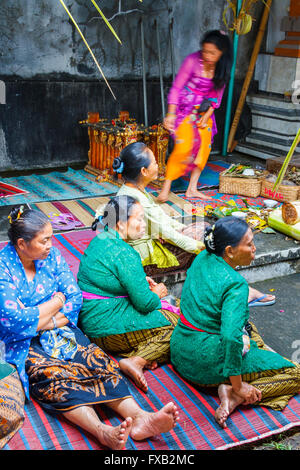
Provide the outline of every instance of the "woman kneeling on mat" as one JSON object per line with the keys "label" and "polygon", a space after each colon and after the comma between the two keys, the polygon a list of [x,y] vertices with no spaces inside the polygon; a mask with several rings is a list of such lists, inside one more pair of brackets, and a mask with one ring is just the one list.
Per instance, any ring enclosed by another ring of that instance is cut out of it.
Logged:
{"label": "woman kneeling on mat", "polygon": [[167,215],[160,204],[155,201],[151,194],[147,192],[146,187],[158,178],[158,166],[152,151],[143,142],[135,142],[125,147],[113,163],[114,170],[122,175],[124,183],[117,194],[130,196],[138,200],[143,207],[146,224],[146,233],[139,239],[128,242],[139,252],[145,272],[150,276],[161,275],[176,270],[187,270],[197,253],[204,249],[203,238],[205,222],[195,224],[185,225]]}
{"label": "woman kneeling on mat", "polygon": [[[164,283],[157,284],[150,278],[146,277],[139,254],[126,242],[138,239],[143,236],[145,228],[143,207],[134,198],[127,196],[117,196],[107,204],[99,224],[103,230],[92,240],[81,259],[78,275],[78,283],[83,292],[83,305],[79,316],[80,326],[86,335],[107,352],[116,353],[124,358],[118,362],[123,373],[131,377],[139,388],[146,392],[148,388],[143,369],[148,368],[154,369],[158,362],[162,363],[169,360],[169,343],[171,335],[179,317],[177,310],[162,299],[168,293]],[[97,226],[95,222],[93,229]]]}
{"label": "woman kneeling on mat", "polygon": [[232,217],[227,217],[217,221],[215,225],[206,229],[205,240],[206,250],[199,254],[188,271],[181,298],[181,316],[171,338],[171,361],[181,375],[192,382],[206,386],[218,386],[218,392],[221,403],[215,414],[216,421],[224,428],[228,417],[238,405],[256,404],[270,407],[281,411],[287,404],[289,399],[300,391],[300,366],[267,349],[253,324],[249,324],[248,293],[249,289],[246,280],[234,269],[238,266],[248,266],[254,258],[256,249],[253,240],[253,234],[246,222]]}
{"label": "woman kneeling on mat", "polygon": [[[20,207],[12,211],[9,217],[10,223],[8,234],[10,241],[0,253],[0,339],[5,345],[5,360],[16,367],[27,398],[31,395],[46,411],[64,414],[65,418],[92,434],[105,446],[115,449],[123,448],[129,435],[136,440],[141,440],[154,434],[168,431],[175,425],[178,413],[173,403],[169,403],[156,413],[149,413],[142,410],[132,397],[117,364],[113,361],[97,346],[91,343],[77,326],[78,314],[82,304],[82,294],[68,266],[58,250],[52,246],[52,227],[47,216],[41,212]],[[119,426],[113,427],[102,423],[92,405],[103,403],[125,418]]]}

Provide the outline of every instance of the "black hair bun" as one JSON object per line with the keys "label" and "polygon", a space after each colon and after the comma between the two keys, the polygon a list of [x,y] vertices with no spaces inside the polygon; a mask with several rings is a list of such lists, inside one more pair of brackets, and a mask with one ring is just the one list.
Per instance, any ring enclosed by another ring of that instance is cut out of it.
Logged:
{"label": "black hair bun", "polygon": [[122,163],[122,159],[121,161],[120,157],[116,157],[113,162],[112,167],[115,172],[117,170],[121,167]]}

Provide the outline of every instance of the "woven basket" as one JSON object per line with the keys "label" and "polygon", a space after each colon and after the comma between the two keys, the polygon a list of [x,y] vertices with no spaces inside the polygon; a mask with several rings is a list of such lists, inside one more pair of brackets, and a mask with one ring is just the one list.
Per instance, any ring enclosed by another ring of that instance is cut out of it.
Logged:
{"label": "woven basket", "polygon": [[277,201],[282,202],[296,201],[300,196],[300,186],[296,186],[280,185],[275,193],[273,190],[274,183],[263,179],[261,185],[261,195],[265,198],[272,199]]}
{"label": "woven basket", "polygon": [[264,176],[252,178],[253,177],[235,177],[228,175],[223,174],[227,171],[220,173],[219,180],[219,192],[222,193],[236,195],[246,196],[255,198],[261,194],[261,181]]}

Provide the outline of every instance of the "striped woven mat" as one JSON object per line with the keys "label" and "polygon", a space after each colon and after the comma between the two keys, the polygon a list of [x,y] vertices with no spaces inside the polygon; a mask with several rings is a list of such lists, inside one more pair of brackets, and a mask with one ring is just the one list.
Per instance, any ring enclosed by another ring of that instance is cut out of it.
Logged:
{"label": "striped woven mat", "polygon": [[27,194],[17,194],[7,198],[0,198],[0,206],[7,205],[31,204],[44,201],[74,199],[95,196],[102,196],[115,193],[119,190],[117,186],[109,183],[97,183],[94,177],[83,170],[74,170],[70,168],[66,171],[55,171],[45,174],[34,174],[7,178],[3,178],[3,182],[12,185],[18,186],[19,189],[24,190]]}
{"label": "striped woven mat", "polygon": [[[169,363],[160,367],[153,371],[147,370],[145,374],[150,389],[146,394],[136,388],[130,380],[126,379],[132,394],[141,407],[149,412],[158,410],[169,401],[173,401],[178,407],[180,419],[176,426],[172,431],[138,443],[129,438],[126,445],[126,450],[223,450],[244,444],[258,441],[300,425],[300,394],[293,398],[283,412],[275,411],[269,408],[256,406],[238,407],[227,420],[228,428],[222,429],[215,423],[214,413],[219,404],[218,396],[211,391],[196,388],[180,377]],[[93,450],[102,449],[98,442],[91,436],[67,422],[62,416],[57,417],[46,413],[36,402],[32,401],[26,405],[26,417],[23,427],[9,442],[4,449],[9,450],[37,450],[41,449],[54,450]],[[80,259],[85,249],[96,234],[90,230],[75,231],[54,236],[53,243],[62,253],[75,276],[77,275]],[[106,407],[97,406],[97,410],[102,420],[107,424],[117,425],[121,422],[119,417]],[[5,245],[1,242],[0,249]]]}
{"label": "striped woven mat", "polygon": [[255,198],[244,196],[219,193],[217,189],[212,189],[200,191],[205,195],[209,197],[209,199],[205,200],[197,198],[187,198],[184,194],[180,194],[179,197],[186,201],[190,202],[193,205],[204,209],[206,206],[210,206],[214,208],[218,206],[225,205],[228,200],[234,201],[238,208],[242,208],[246,207],[245,202],[243,201],[247,201],[247,204],[254,207],[264,207],[264,198],[259,196]]}

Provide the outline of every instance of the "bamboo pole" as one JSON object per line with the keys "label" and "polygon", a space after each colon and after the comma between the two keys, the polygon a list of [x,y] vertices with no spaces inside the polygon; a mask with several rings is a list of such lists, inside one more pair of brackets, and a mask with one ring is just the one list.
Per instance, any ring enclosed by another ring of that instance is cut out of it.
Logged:
{"label": "bamboo pole", "polygon": [[230,153],[233,149],[234,145],[234,139],[240,119],[246,98],[248,90],[250,85],[258,55],[260,50],[266,27],[270,11],[272,0],[267,0],[262,17],[259,29],[247,73],[234,117],[228,139],[228,144],[227,149]]}
{"label": "bamboo pole", "polygon": [[113,92],[101,68],[95,56],[85,38],[81,30],[77,24],[71,13],[65,4],[63,0],[59,0],[62,5],[68,14],[69,16],[76,28],[85,44],[93,59],[106,84],[115,100],[116,100],[116,97]]}
{"label": "bamboo pole", "polygon": [[283,163],[273,187],[273,191],[276,191],[283,179],[287,170],[289,163],[290,162],[292,158],[296,148],[300,142],[300,127],[299,129],[294,140],[290,149]]}
{"label": "bamboo pole", "polygon": [[[233,40],[233,61],[228,89],[228,94],[226,108],[225,120],[223,141],[222,154],[223,156],[227,156],[228,137],[231,118],[232,102],[235,77],[235,71],[236,67],[237,55],[239,36],[234,29]],[[242,6],[243,0],[237,0],[236,17],[237,18],[240,12]]]}

